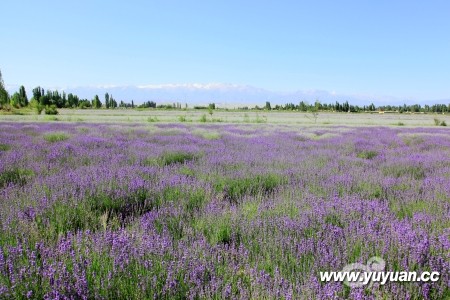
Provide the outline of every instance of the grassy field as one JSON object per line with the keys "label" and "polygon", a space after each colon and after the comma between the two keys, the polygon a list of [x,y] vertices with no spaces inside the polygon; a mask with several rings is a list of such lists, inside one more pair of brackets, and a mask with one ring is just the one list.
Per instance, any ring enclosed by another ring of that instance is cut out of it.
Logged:
{"label": "grassy field", "polygon": [[[395,114],[320,114],[316,122],[300,113],[214,112],[211,117],[207,112],[61,110],[54,121],[43,115],[2,115],[0,125],[0,299],[450,299],[450,133],[446,127],[435,126],[433,118],[447,120],[448,116]],[[387,271],[438,271],[441,275],[438,282],[390,283],[351,289],[340,282],[320,282],[319,271],[339,271],[349,263],[366,263],[373,255],[385,259]],[[197,121],[206,113],[206,122]]]}
{"label": "grassy field", "polygon": [[310,113],[279,111],[230,111],[220,110],[214,111],[211,116],[207,110],[165,110],[133,109],[99,110],[59,109],[59,115],[54,116],[42,115],[36,115],[33,110],[19,111],[14,114],[0,115],[0,121],[34,122],[49,121],[82,122],[129,122],[134,123],[161,122],[165,123],[172,122],[180,123],[183,122],[204,123],[208,122],[221,123],[262,123],[285,124],[312,125],[356,125],[367,126],[380,125],[387,126],[391,125],[396,126],[434,126],[434,119],[436,118],[450,125],[450,115],[434,114],[386,113],[382,114],[376,113],[343,113],[319,112],[317,119],[315,121]]}

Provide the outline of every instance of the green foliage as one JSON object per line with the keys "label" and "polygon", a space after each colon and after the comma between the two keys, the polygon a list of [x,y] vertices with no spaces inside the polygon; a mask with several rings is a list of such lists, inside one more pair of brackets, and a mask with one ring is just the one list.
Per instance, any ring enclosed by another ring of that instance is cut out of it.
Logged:
{"label": "green foliage", "polygon": [[343,225],[338,215],[333,213],[326,215],[324,221],[326,224],[330,224],[334,226],[343,228]]}
{"label": "green foliage", "polygon": [[199,122],[200,122],[204,123],[208,121],[207,120],[206,114],[204,114],[200,117]]}
{"label": "green foliage", "polygon": [[195,212],[199,211],[203,208],[205,204],[207,199],[205,193],[203,189],[195,189],[197,190],[189,191],[187,194],[184,198],[185,200],[185,207],[188,213],[192,214]]}
{"label": "green foliage", "polygon": [[54,115],[46,115],[44,118],[44,120],[49,121],[58,121],[61,120]]}
{"label": "green foliage", "polygon": [[186,116],[178,116],[178,120],[181,122],[187,122],[187,120]]}
{"label": "green foliage", "polygon": [[376,151],[372,150],[364,150],[366,151],[362,151],[357,154],[357,157],[366,159],[370,159],[369,160],[374,158],[379,154]]}
{"label": "green foliage", "polygon": [[232,235],[233,231],[231,218],[229,214],[224,215],[211,217],[206,217],[195,220],[194,228],[198,230],[203,233],[209,243],[213,245],[221,243],[226,244],[230,244],[232,240]]}
{"label": "green foliage", "polygon": [[9,103],[9,95],[4,86],[4,83],[1,71],[0,69],[0,108],[2,108]]}
{"label": "green foliage", "polygon": [[403,138],[404,143],[409,146],[412,146],[422,144],[424,142],[424,138],[422,136],[414,135],[408,135]]}
{"label": "green foliage", "polygon": [[17,92],[13,94],[10,99],[10,104],[11,106],[16,108],[20,108],[20,97],[18,92]]}
{"label": "green foliage", "polygon": [[193,169],[186,166],[182,166],[179,171],[180,174],[187,176],[194,177],[196,174],[194,170]]}
{"label": "green foliage", "polygon": [[446,122],[443,120],[442,121],[437,118],[434,118],[434,122],[435,126],[447,126]]}
{"label": "green foliage", "polygon": [[362,197],[366,197],[370,199],[378,199],[384,196],[383,188],[378,184],[373,183],[366,181],[361,181],[352,189],[354,193],[361,196]]}
{"label": "green foliage", "polygon": [[205,139],[210,140],[216,140],[221,138],[221,134],[220,133],[215,131],[199,130],[195,130],[193,133],[196,135],[200,136]]}
{"label": "green foliage", "polygon": [[267,118],[266,116],[260,117],[259,114],[257,114],[255,122],[258,123],[267,123]]}
{"label": "green foliage", "polygon": [[98,96],[99,95],[95,95],[94,99],[92,101],[92,107],[97,109],[101,108],[102,104]]}
{"label": "green foliage", "polygon": [[57,115],[59,113],[57,109],[56,105],[52,105],[48,106],[48,104],[45,108],[45,114],[48,115]]}
{"label": "green foliage", "polygon": [[391,165],[383,168],[383,172],[384,176],[392,176],[397,178],[405,176],[410,177],[417,180],[421,180],[425,178],[426,176],[424,169],[420,166],[410,165]]}
{"label": "green foliage", "polygon": [[11,146],[7,144],[0,144],[0,151],[7,151],[11,149]]}
{"label": "green foliage", "polygon": [[29,179],[33,176],[34,176],[34,172],[32,170],[17,168],[13,168],[11,169],[7,169],[0,173],[0,188],[7,186],[10,184],[21,185],[21,186],[26,184]]}
{"label": "green foliage", "polygon": [[399,219],[409,218],[413,218],[414,213],[423,211],[427,212],[426,211],[430,210],[430,206],[428,202],[423,200],[416,200],[418,201],[413,201],[406,203],[401,204],[393,207],[392,209],[396,215]]}
{"label": "green foliage", "polygon": [[36,218],[36,222],[40,230],[49,240],[53,240],[70,232],[76,232],[80,230],[89,229],[93,231],[99,228],[100,224],[98,217],[89,209],[88,209],[82,204],[66,204],[59,201],[53,204],[50,208]]}
{"label": "green foliage", "polygon": [[278,186],[284,183],[285,180],[278,174],[267,174],[257,175],[253,176],[244,178],[224,178],[217,180],[214,184],[216,191],[222,193],[224,199],[229,201],[233,203],[237,203],[243,196],[247,194],[252,195],[256,195],[259,193],[267,193],[271,192]]}
{"label": "green foliage", "polygon": [[29,104],[30,104],[30,107],[34,110],[35,110],[38,115],[40,115],[44,109],[46,107],[42,105],[34,98],[32,98],[32,99]]}
{"label": "green foliage", "polygon": [[19,92],[14,93],[12,97],[10,99],[10,105],[16,108],[25,107],[28,105],[28,100],[24,86],[21,86],[19,90]]}
{"label": "green foliage", "polygon": [[147,118],[147,121],[150,122],[158,122],[159,121],[157,117],[155,116],[156,117],[151,117],[151,116]]}
{"label": "green foliage", "polygon": [[68,135],[64,133],[60,133],[56,132],[57,133],[49,133],[44,135],[44,139],[49,142],[57,142],[66,140],[70,137]]}
{"label": "green foliage", "polygon": [[189,153],[176,151],[174,152],[167,152],[163,154],[159,157],[157,162],[160,166],[164,166],[181,163],[182,164],[188,161],[194,160],[198,158],[198,155],[191,153]]}

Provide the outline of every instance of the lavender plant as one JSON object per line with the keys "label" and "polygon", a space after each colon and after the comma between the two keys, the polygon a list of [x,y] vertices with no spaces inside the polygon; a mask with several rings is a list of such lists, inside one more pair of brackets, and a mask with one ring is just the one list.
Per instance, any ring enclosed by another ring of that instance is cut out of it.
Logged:
{"label": "lavender plant", "polygon": [[[0,299],[400,299],[445,299],[450,297],[450,160],[450,134],[444,128],[324,127],[269,126],[264,124],[169,124],[135,125],[56,123],[0,123],[0,130],[0,166]],[[439,271],[441,279],[433,283],[392,283],[370,288],[349,288],[340,283],[320,283],[319,271],[340,271],[344,265],[355,262],[364,263],[373,255],[385,258],[387,271]]]}

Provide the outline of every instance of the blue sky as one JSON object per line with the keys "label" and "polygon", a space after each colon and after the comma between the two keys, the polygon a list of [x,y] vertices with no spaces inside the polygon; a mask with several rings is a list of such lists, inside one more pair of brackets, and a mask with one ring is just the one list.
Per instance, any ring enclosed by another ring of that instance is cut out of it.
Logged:
{"label": "blue sky", "polygon": [[1,5],[0,32],[0,67],[6,85],[24,85],[29,89],[37,85],[52,87],[112,85],[141,85],[175,83],[227,83],[253,86],[275,91],[324,90],[341,94],[389,96],[405,99],[450,99],[450,1],[208,1],[68,1],[31,1],[3,0]]}

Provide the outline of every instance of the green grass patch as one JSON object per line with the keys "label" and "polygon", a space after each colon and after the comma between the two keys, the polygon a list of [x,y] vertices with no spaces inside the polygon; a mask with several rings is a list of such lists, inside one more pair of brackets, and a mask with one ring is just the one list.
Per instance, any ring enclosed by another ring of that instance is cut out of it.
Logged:
{"label": "green grass patch", "polygon": [[89,128],[85,127],[78,127],[77,130],[78,132],[83,133],[85,134],[89,132]]}
{"label": "green grass patch", "polygon": [[26,184],[29,179],[33,176],[34,176],[34,172],[32,170],[19,168],[15,168],[11,169],[7,169],[0,173],[0,187],[2,187],[6,186],[10,184],[20,185],[22,186]]}
{"label": "green grass patch", "polygon": [[363,253],[364,250],[366,249],[364,243],[361,241],[353,241],[348,245],[349,251],[348,250],[349,256],[348,261],[353,262],[354,262],[358,261]]}
{"label": "green grass patch", "polygon": [[408,146],[412,146],[422,144],[424,142],[424,138],[420,136],[416,135],[408,135],[403,137],[403,142]]}
{"label": "green grass patch", "polygon": [[271,192],[280,185],[285,182],[284,178],[279,175],[270,173],[268,174],[256,175],[251,177],[241,178],[222,178],[218,180],[214,183],[214,187],[217,192],[222,193],[224,199],[232,202],[236,203],[245,195],[256,195],[259,193],[267,193]]}
{"label": "green grass patch", "polygon": [[378,199],[382,198],[384,194],[383,189],[379,184],[371,183],[373,182],[364,181],[362,181],[357,183],[353,191],[354,193],[363,197],[367,197],[369,199]]}
{"label": "green grass patch", "polygon": [[369,160],[374,158],[379,154],[376,151],[372,150],[366,150],[358,153],[357,156],[358,158],[369,159]]}
{"label": "green grass patch", "polygon": [[63,133],[48,133],[43,136],[46,141],[51,142],[57,142],[66,140],[70,137],[67,134]]}
{"label": "green grass patch", "polygon": [[53,115],[46,115],[44,118],[45,121],[58,121],[61,120],[57,117]]}
{"label": "green grass patch", "polygon": [[262,218],[269,218],[287,216],[292,219],[294,219],[298,217],[300,212],[299,208],[293,203],[291,202],[283,202],[278,204],[274,207],[274,208],[262,211],[261,214]]}
{"label": "green grass patch", "polygon": [[11,149],[11,146],[7,144],[0,144],[0,151],[7,151]]}
{"label": "green grass patch", "polygon": [[404,177],[409,177],[417,180],[421,180],[425,178],[426,176],[425,171],[421,166],[407,165],[390,165],[382,168],[384,176],[392,176],[397,178]]}
{"label": "green grass patch", "polygon": [[182,164],[189,161],[197,159],[199,155],[191,153],[176,151],[174,152],[167,152],[163,154],[159,157],[157,161],[160,166],[166,166],[176,164]]}
{"label": "green grass patch", "polygon": [[101,221],[105,224],[110,224],[112,220],[113,222],[119,221],[122,226],[135,217],[139,216],[151,210],[160,206],[160,198],[146,190],[142,189],[131,194],[124,198],[114,198],[107,195],[101,194],[91,197],[86,200],[88,204],[89,209],[95,212],[96,216],[105,218]]}
{"label": "green grass patch", "polygon": [[221,138],[221,134],[217,132],[214,131],[210,131],[198,129],[199,130],[194,130],[193,134],[201,137],[208,140],[216,140]]}
{"label": "green grass patch", "polygon": [[179,173],[183,175],[191,177],[195,177],[196,175],[196,174],[195,170],[184,165],[179,169]]}
{"label": "green grass patch", "polygon": [[332,213],[325,216],[324,222],[327,224],[330,224],[334,226],[342,228],[344,227],[342,222],[340,218],[337,214]]}
{"label": "green grass patch", "polygon": [[181,122],[187,122],[188,120],[186,116],[180,115],[179,117],[178,115],[178,120]]}
{"label": "green grass patch", "polygon": [[159,120],[156,116],[154,117],[151,116],[147,118],[147,122],[153,123],[154,122],[159,122]]}
{"label": "green grass patch", "polygon": [[252,220],[257,216],[259,205],[260,204],[254,201],[250,201],[242,204],[242,212],[246,219],[248,220]]}
{"label": "green grass patch", "polygon": [[[222,215],[213,217],[209,216],[204,216],[206,217],[196,219],[193,227],[198,231],[200,231],[211,245],[223,243],[224,244],[230,244],[233,240],[233,229],[231,215],[227,213]],[[235,237],[239,237],[239,233],[235,233]],[[239,242],[238,240],[233,242]]]}
{"label": "green grass patch", "polygon": [[81,203],[75,204],[67,204],[60,202],[56,202],[41,215],[36,218],[36,221],[38,226],[39,232],[43,233],[45,237],[51,241],[55,241],[59,237],[71,232],[88,229],[95,231],[100,228],[100,221],[94,212]]}
{"label": "green grass patch", "polygon": [[415,201],[411,201],[407,203],[398,204],[398,203],[395,204],[391,206],[391,209],[396,215],[399,219],[409,218],[409,219],[413,217],[414,213],[419,212],[429,212],[431,213],[433,209],[431,204],[427,201],[423,200],[417,200]]}

